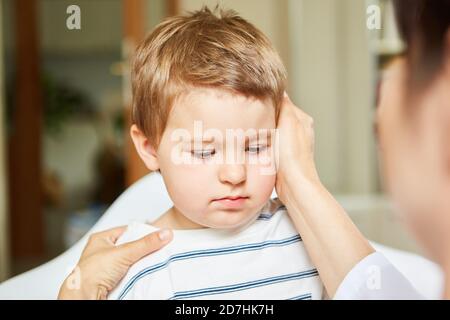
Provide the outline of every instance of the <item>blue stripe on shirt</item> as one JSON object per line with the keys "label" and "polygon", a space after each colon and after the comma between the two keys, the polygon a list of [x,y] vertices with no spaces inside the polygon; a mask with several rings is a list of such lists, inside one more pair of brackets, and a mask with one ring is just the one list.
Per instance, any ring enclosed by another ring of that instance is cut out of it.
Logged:
{"label": "blue stripe on shirt", "polygon": [[276,208],[273,212],[264,212],[259,215],[257,219],[258,220],[269,220],[273,217],[274,213],[279,211],[282,210],[286,210],[286,207],[284,205],[280,205],[280,206]]}
{"label": "blue stripe on shirt", "polygon": [[269,220],[271,219],[273,215],[271,214],[262,214],[256,219],[261,220]]}
{"label": "blue stripe on shirt", "polygon": [[136,282],[145,276],[160,270],[168,266],[171,262],[175,261],[195,258],[207,256],[230,254],[249,251],[260,250],[268,247],[281,246],[285,246],[302,240],[299,234],[287,238],[278,240],[270,240],[262,242],[228,247],[192,251],[176,254],[169,257],[166,261],[153,265],[142,270],[132,277],[121,292],[118,298],[119,300],[123,299]]}
{"label": "blue stripe on shirt", "polygon": [[304,294],[300,295],[287,299],[288,300],[311,300],[312,298],[312,294],[310,293],[306,293],[308,294]]}
{"label": "blue stripe on shirt", "polygon": [[255,280],[231,285],[206,288],[188,291],[178,292],[172,297],[168,300],[183,299],[208,295],[214,295],[238,291],[247,290],[252,288],[271,285],[275,283],[283,282],[318,276],[318,273],[316,269],[312,269],[306,271],[288,274]]}

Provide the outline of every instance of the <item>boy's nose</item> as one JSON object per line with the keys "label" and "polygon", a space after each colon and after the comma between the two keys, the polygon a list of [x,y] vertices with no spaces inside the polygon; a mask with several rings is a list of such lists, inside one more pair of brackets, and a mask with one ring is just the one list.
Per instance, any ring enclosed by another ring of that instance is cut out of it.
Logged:
{"label": "boy's nose", "polygon": [[219,178],[221,182],[226,183],[230,183],[235,185],[240,183],[246,180],[246,169],[245,164],[225,164],[221,166],[219,174]]}

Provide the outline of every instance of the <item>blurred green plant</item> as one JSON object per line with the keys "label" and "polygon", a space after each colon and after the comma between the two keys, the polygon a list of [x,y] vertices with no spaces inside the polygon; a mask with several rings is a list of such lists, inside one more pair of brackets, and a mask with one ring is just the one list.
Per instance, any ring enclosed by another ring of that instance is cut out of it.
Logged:
{"label": "blurred green plant", "polygon": [[44,126],[46,131],[50,134],[59,134],[62,130],[65,121],[72,116],[93,116],[95,112],[94,107],[90,99],[85,93],[78,89],[61,82],[59,82],[47,74],[45,74],[42,81],[44,109]]}
{"label": "blurred green plant", "polygon": [[[63,130],[64,124],[70,117],[79,116],[95,116],[95,109],[89,96],[81,90],[61,81],[57,80],[48,73],[44,73],[41,82],[41,86],[43,93],[43,126],[46,133],[53,136],[59,135]],[[13,129],[13,117],[15,105],[15,89],[14,85],[15,81],[11,81],[7,88],[7,98],[6,96],[8,129]]]}

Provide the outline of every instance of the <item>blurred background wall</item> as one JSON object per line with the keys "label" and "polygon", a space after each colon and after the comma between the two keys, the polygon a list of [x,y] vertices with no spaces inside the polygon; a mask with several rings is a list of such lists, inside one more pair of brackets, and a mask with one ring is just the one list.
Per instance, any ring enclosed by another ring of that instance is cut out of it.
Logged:
{"label": "blurred background wall", "polygon": [[[130,91],[128,61],[137,43],[157,24],[167,16],[199,9],[204,4],[213,7],[218,3],[223,7],[233,9],[261,29],[273,42],[288,70],[289,93],[293,101],[315,118],[317,167],[324,183],[344,206],[354,221],[369,239],[407,250],[418,251],[416,244],[399,225],[383,192],[378,170],[375,141],[372,128],[377,86],[384,64],[401,52],[389,0],[171,0],[0,0],[0,37],[3,67],[0,63],[0,101],[3,118],[0,118],[0,169],[5,168],[0,180],[0,280],[31,268],[60,254],[80,238],[98,219],[119,194],[130,184],[147,172],[128,142]],[[367,30],[367,6],[375,3],[382,10],[381,30]],[[66,26],[67,6],[77,4],[81,10],[81,30],[69,30]],[[27,82],[22,79],[28,74],[20,61],[31,64],[36,81]],[[21,200],[38,193],[33,205],[20,206]],[[29,92],[37,98],[26,104],[19,92]],[[30,126],[22,123],[33,124],[39,134],[27,134]],[[32,238],[33,247],[19,246]],[[21,149],[14,148],[14,141],[21,141]],[[17,140],[17,128],[26,128],[18,133],[23,134]],[[36,178],[27,180],[26,170]]]}

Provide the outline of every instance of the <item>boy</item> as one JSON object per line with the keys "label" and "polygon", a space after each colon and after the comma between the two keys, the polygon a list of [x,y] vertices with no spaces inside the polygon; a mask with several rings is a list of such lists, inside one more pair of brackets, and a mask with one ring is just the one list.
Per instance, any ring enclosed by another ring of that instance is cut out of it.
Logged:
{"label": "boy", "polygon": [[322,299],[323,288],[317,271],[311,263],[299,236],[291,222],[285,208],[278,199],[269,199],[275,185],[276,173],[272,165],[276,162],[276,124],[286,84],[286,73],[279,57],[268,40],[259,30],[232,11],[216,10],[212,13],[207,7],[188,15],[169,18],[156,27],[137,49],[132,70],[133,112],[132,138],[139,155],[150,170],[160,172],[174,206],[156,220],[146,223],[132,223],[116,244],[131,241],[160,228],[172,228],[175,238],[164,248],[144,258],[134,265],[115,290],[110,293],[109,299]]}

